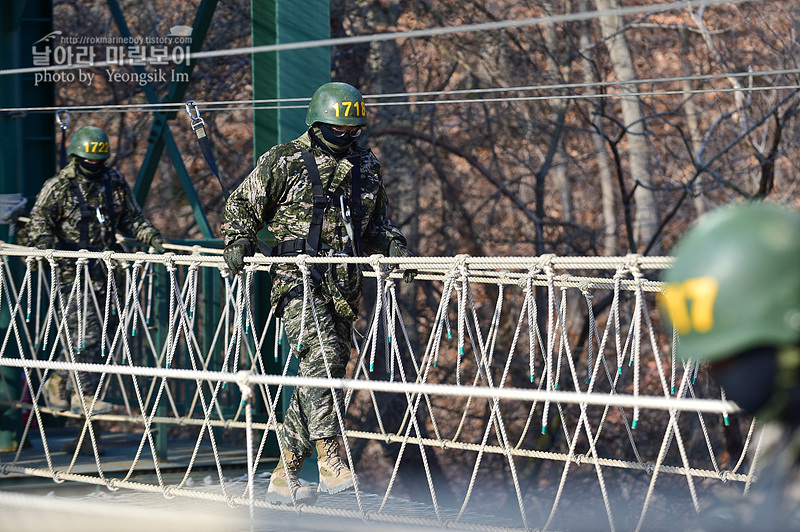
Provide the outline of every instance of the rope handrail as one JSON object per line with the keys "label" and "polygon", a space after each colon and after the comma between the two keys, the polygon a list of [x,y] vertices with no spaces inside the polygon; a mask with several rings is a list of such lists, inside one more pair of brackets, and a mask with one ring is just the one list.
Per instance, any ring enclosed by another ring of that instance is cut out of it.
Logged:
{"label": "rope handrail", "polygon": [[276,375],[255,375],[246,370],[234,373],[168,368],[154,368],[83,363],[66,363],[50,361],[0,357],[0,366],[47,369],[65,369],[71,371],[91,372],[135,376],[236,383],[252,386],[258,385],[307,387],[394,393],[406,393],[460,397],[466,395],[483,398],[525,401],[544,401],[581,405],[635,407],[667,411],[672,410],[726,414],[736,414],[742,412],[734,402],[711,399],[684,399],[668,397],[657,397],[614,395],[565,391],[548,391],[513,388],[478,388],[459,385],[437,384],[423,384],[314,377],[303,377]]}
{"label": "rope handrail", "polygon": [[[370,265],[377,260],[383,265],[435,266],[442,268],[450,268],[461,261],[468,267],[481,267],[499,269],[510,267],[527,270],[532,266],[539,264],[541,257],[532,256],[488,257],[473,256],[393,257],[374,255],[363,257],[335,256],[304,256],[265,257],[258,252],[255,256],[244,258],[245,262],[250,264],[301,263],[299,262],[334,264],[359,264]],[[138,260],[163,263],[173,260],[184,264],[199,263],[219,264],[224,262],[221,257],[206,257],[189,254],[183,255],[156,254],[140,252],[131,253],[100,251],[44,250],[0,242],[0,256],[72,258],[103,259],[107,257],[117,261],[131,261]],[[554,269],[585,269],[618,270],[622,267],[634,265],[642,270],[659,270],[671,267],[675,258],[666,256],[649,257],[645,256],[585,257],[559,257],[548,255],[548,260]],[[195,251],[195,246],[179,246],[171,244],[164,245],[190,252]],[[220,249],[199,247],[202,252],[213,252],[220,253]],[[506,272],[497,272],[500,276]]]}

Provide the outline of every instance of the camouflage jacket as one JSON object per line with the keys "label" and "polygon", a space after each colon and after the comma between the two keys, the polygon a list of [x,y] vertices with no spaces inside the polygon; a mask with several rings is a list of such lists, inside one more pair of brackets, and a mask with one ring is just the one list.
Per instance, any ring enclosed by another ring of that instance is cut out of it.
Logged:
{"label": "camouflage jacket", "polygon": [[741,486],[733,485],[716,489],[704,499],[704,506],[689,527],[682,528],[699,532],[767,530],[800,530],[800,428],[781,421],[773,420],[762,424],[753,435],[748,451],[754,482],[744,495]]}
{"label": "camouflage jacket", "polygon": [[[310,179],[300,149],[308,150],[314,155],[323,185],[329,198],[322,227],[322,243],[332,248],[333,252],[347,252],[352,246],[340,207],[340,197],[350,198],[352,158],[359,157],[361,170],[361,204],[364,216],[360,230],[363,253],[367,255],[375,253],[388,254],[389,243],[395,238],[406,245],[406,239],[387,217],[387,199],[381,176],[380,164],[369,149],[353,143],[345,157],[337,159],[315,146],[313,148],[307,131],[295,140],[275,146],[261,156],[252,172],[230,196],[223,211],[222,233],[226,244],[245,237],[256,250],[256,233],[266,225],[279,243],[308,236],[313,208],[313,202]],[[357,309],[361,286],[360,272],[353,268],[331,268],[321,295],[333,300],[339,314],[352,319]],[[296,267],[290,265],[272,268],[273,280],[272,302],[276,303],[292,288],[302,283],[302,279]]]}
{"label": "camouflage jacket", "polygon": [[[35,247],[79,250],[81,214],[79,202],[70,184],[70,179],[76,179],[87,206],[92,213],[88,225],[87,245],[91,250],[110,250],[116,247],[115,230],[148,245],[159,232],[144,216],[122,174],[111,168],[106,169],[104,176],[94,180],[90,180],[78,173],[73,161],[56,175],[45,182],[31,211],[30,220],[26,226],[28,244]],[[111,214],[109,212],[105,186],[111,186]]]}

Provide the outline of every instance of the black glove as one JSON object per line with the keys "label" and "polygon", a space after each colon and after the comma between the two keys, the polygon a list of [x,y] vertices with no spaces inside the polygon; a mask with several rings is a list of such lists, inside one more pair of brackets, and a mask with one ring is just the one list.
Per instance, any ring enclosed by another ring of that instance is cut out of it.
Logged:
{"label": "black glove", "polygon": [[156,253],[160,254],[165,252],[164,244],[166,243],[166,239],[160,235],[156,235],[151,239],[150,243],[150,247],[152,247]]}
{"label": "black glove", "polygon": [[[413,256],[406,246],[396,239],[393,239],[390,244],[389,249],[389,257],[398,257],[403,258]],[[409,283],[413,281],[418,272],[416,269],[406,269],[403,274],[403,278],[404,282]]]}
{"label": "black glove", "polygon": [[234,276],[243,270],[245,265],[244,260],[245,257],[252,256],[253,252],[252,245],[248,239],[244,238],[240,238],[225,247],[223,253],[223,257],[227,265],[231,275]]}
{"label": "black glove", "polygon": [[42,237],[37,240],[35,244],[36,248],[41,250],[52,249],[55,247],[55,243],[53,237]]}

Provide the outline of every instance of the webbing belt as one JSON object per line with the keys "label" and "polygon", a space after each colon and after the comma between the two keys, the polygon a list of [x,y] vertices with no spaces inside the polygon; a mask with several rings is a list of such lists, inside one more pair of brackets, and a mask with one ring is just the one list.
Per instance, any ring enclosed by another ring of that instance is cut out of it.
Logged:
{"label": "webbing belt", "polygon": [[320,250],[322,226],[324,218],[324,213],[330,201],[322,184],[315,158],[311,153],[304,149],[300,149],[311,183],[313,207],[311,220],[307,240],[308,250],[310,256],[316,256]]}
{"label": "webbing belt", "polygon": [[[78,249],[89,250],[89,223],[93,214],[84,197],[76,178],[69,178],[68,180],[73,194],[77,201],[81,215],[81,219],[79,223],[79,238]],[[107,229],[112,236],[115,233],[113,199],[110,179],[106,178],[104,185],[106,216]]]}
{"label": "webbing belt", "polygon": [[[56,119],[61,129],[60,156],[60,167],[63,169],[67,164],[66,141],[66,132],[69,121],[69,112],[65,110],[58,110],[56,113]],[[63,114],[64,118],[61,118]]]}
{"label": "webbing belt", "polygon": [[351,195],[349,204],[351,213],[351,221],[353,229],[353,249],[356,256],[362,256],[361,236],[362,224],[364,213],[361,203],[361,168],[360,166],[361,158],[357,156],[352,162],[353,166],[351,170]]}
{"label": "webbing belt", "polygon": [[[275,246],[272,251],[272,255],[276,257],[283,256],[289,256],[303,254],[307,254],[311,255],[311,250],[308,244],[308,240],[302,237],[291,240],[283,241]],[[324,252],[332,249],[329,245],[322,243],[319,251]]]}

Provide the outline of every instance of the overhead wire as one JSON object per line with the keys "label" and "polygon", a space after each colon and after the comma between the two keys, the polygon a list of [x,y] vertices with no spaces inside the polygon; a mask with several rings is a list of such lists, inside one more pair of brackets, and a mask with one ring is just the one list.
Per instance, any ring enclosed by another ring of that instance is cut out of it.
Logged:
{"label": "overhead wire", "polygon": [[[499,103],[562,99],[615,99],[627,97],[650,97],[715,93],[772,91],[797,88],[797,84],[760,86],[666,90],[630,91],[627,87],[688,81],[698,83],[731,78],[757,78],[800,74],[799,68],[756,72],[750,71],[742,72],[638,79],[634,80],[569,83],[432,91],[425,91],[364,95],[365,100],[372,100],[370,106],[379,107]],[[457,26],[339,38],[192,53],[192,58],[197,59],[249,53],[254,53],[395,39],[484,31],[549,23],[586,20],[612,14],[619,15],[644,14],[667,11],[672,9],[721,4],[735,4],[745,0],[692,0],[681,2],[622,8],[617,10],[593,11]],[[12,108],[0,108],[0,113],[42,113],[63,111],[95,113],[134,112],[175,112],[182,109],[184,102],[159,102],[136,104],[94,105]],[[295,98],[236,100],[221,100],[197,103],[203,111],[305,109],[311,98]],[[487,94],[533,92],[556,92],[556,94],[491,97],[480,97]],[[582,93],[572,92],[584,89],[598,90],[606,88],[616,89],[620,92],[602,92]],[[0,75],[31,70],[26,69],[0,71]],[[63,65],[72,68],[84,68],[86,65]],[[448,98],[467,94],[469,98]],[[96,63],[92,67],[100,67],[103,63]],[[430,99],[430,97],[445,97],[445,99]],[[43,68],[33,68],[38,72]]]}
{"label": "overhead wire", "polygon": [[[646,78],[633,80],[551,84],[504,87],[431,91],[421,91],[381,94],[363,94],[364,100],[375,100],[369,104],[376,107],[423,105],[504,102],[564,99],[612,99],[626,97],[637,97],[738,92],[753,92],[796,89],[798,84],[769,85],[745,87],[735,87],[612,92],[554,94],[526,96],[510,96],[490,98],[473,97],[475,95],[501,93],[524,92],[568,91],[582,89],[617,88],[623,90],[627,86],[682,82],[687,81],[696,83],[733,78],[762,78],[774,76],[800,75],[800,68],[764,71],[750,71],[733,73],[667,77],[663,78]],[[62,111],[77,112],[162,112],[181,111],[184,106],[184,102],[161,102],[157,103],[36,107],[0,108],[0,113],[21,112],[29,113]],[[310,97],[295,98],[234,100],[220,100],[196,103],[204,111],[291,109],[305,109]],[[471,95],[471,98],[414,100],[387,102],[378,100],[456,95]]]}
{"label": "overhead wire", "polygon": [[[456,26],[378,33],[353,36],[234,48],[225,50],[210,50],[191,53],[191,58],[195,60],[230,56],[304,49],[322,47],[380,42],[400,39],[423,38],[465,33],[482,32],[559,23],[584,21],[611,16],[641,15],[689,8],[746,3],[751,0],[684,0],[668,3],[623,7],[605,10],[585,11],[520,19],[468,24]],[[64,64],[41,67],[27,67],[0,70],[0,76],[51,71],[73,70],[87,67],[83,65]],[[144,66],[161,58],[146,58],[124,64]],[[96,67],[113,66],[120,66],[120,61],[103,61],[91,65]]]}

